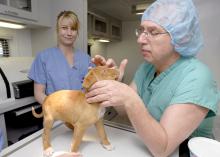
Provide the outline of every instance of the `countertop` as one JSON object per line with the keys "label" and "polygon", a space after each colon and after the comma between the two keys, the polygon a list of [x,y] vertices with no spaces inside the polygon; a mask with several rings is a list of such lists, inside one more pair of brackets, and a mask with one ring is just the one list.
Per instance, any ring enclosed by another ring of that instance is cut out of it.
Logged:
{"label": "countertop", "polygon": [[33,97],[27,97],[25,98],[17,99],[11,98],[13,99],[8,99],[4,101],[0,102],[0,114],[4,113],[5,112],[10,111],[14,109],[22,107],[32,103],[36,102],[35,98]]}
{"label": "countertop", "polygon": [[[86,132],[83,138],[83,140],[80,146],[80,151],[83,155],[83,157],[122,157],[120,156],[132,157],[136,156],[141,157],[151,157],[151,155],[145,146],[134,132],[132,129],[118,126],[110,122],[105,122],[105,128],[109,139],[111,143],[114,147],[114,150],[110,151],[105,150],[101,145],[94,126],[91,126]],[[35,157],[42,157],[42,141],[41,137],[42,133],[42,129],[24,139],[4,149],[0,155],[0,156],[5,157]],[[66,127],[61,122],[57,122],[54,126],[52,133],[52,139],[51,143],[55,151],[66,151],[70,150],[70,146],[72,137],[72,131]],[[178,151],[177,149],[171,157],[178,157]]]}

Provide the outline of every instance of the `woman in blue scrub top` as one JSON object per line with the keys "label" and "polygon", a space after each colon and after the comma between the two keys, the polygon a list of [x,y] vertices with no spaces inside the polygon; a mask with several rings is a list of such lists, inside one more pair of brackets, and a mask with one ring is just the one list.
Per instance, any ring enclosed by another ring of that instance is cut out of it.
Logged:
{"label": "woman in blue scrub top", "polygon": [[57,32],[57,46],[50,48],[46,49],[38,54],[35,59],[29,72],[29,78],[34,80],[34,94],[37,101],[42,104],[46,96],[56,91],[64,89],[68,89],[81,90],[84,77],[87,73],[90,66],[93,66],[91,62],[90,56],[78,49],[74,47],[74,44],[79,32],[79,21],[77,15],[71,11],[63,11],[58,15],[56,28]]}
{"label": "woman in blue scrub top", "polygon": [[[200,31],[198,16],[192,0],[157,0],[146,9],[142,17],[140,27],[136,29],[137,41],[140,46],[142,55],[145,61],[138,69],[130,86],[119,82],[106,80],[97,82],[90,88],[90,92],[86,94],[88,103],[100,102],[105,107],[114,105],[116,109],[120,107],[124,109],[137,133],[150,152],[156,157],[168,157],[176,148],[180,146],[180,153],[185,153],[181,143],[185,143],[184,141],[192,137],[199,136],[203,136],[213,138],[212,130],[213,126],[213,119],[216,114],[219,101],[219,92],[217,89],[216,84],[210,71],[207,66],[194,57],[200,50],[203,44],[202,35]],[[112,61],[106,60],[101,56],[97,56],[93,60],[102,60],[103,64],[109,65]],[[126,65],[125,59],[120,66],[122,73]]]}
{"label": "woman in blue scrub top", "polygon": [[[57,20],[56,28],[57,34],[57,46],[50,48],[44,50],[37,55],[35,59],[29,72],[29,78],[34,81],[34,95],[37,101],[42,104],[46,96],[54,92],[60,90],[65,89],[82,90],[82,82],[84,78],[88,71],[88,67],[94,66],[89,55],[86,53],[78,49],[74,45],[75,41],[78,35],[79,29],[79,21],[77,16],[74,12],[70,11],[63,11],[58,15]],[[81,154],[72,154],[71,156],[75,155],[77,157]],[[66,124],[71,128],[73,127],[69,124]],[[61,156],[65,157],[65,155]]]}

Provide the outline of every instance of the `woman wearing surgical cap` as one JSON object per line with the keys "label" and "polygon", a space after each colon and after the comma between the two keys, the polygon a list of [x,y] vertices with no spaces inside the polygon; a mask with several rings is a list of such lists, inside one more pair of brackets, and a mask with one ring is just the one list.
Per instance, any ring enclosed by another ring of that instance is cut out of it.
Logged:
{"label": "woman wearing surgical cap", "polygon": [[[136,31],[137,41],[140,46],[142,55],[145,61],[137,70],[130,86],[116,81],[100,81],[96,83],[91,87],[90,92],[86,95],[88,103],[101,102],[102,106],[115,106],[115,108],[123,108],[127,114],[134,128],[150,152],[156,157],[163,157],[168,156],[179,147],[181,153],[183,144],[192,137],[201,136],[213,138],[212,130],[213,124],[213,118],[216,114],[217,110],[217,105],[219,101],[219,93],[217,89],[216,84],[208,67],[202,63],[195,57],[202,47],[203,43],[202,35],[200,30],[198,18],[194,4],[191,0],[157,0],[152,5],[147,8],[142,17],[140,26]],[[115,66],[114,60],[106,60],[101,56],[96,56],[92,61],[111,66]],[[121,74],[123,75],[127,60],[122,60],[120,67]]]}

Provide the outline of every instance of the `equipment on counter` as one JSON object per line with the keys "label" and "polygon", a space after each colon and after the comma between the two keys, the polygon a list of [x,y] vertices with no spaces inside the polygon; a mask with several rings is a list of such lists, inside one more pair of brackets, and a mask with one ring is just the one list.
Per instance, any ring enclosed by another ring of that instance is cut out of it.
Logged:
{"label": "equipment on counter", "polygon": [[21,81],[13,82],[12,84],[15,98],[18,99],[31,96],[34,96],[34,91],[33,87],[34,89],[33,84],[35,83],[31,80],[23,80],[25,81]]}
{"label": "equipment on counter", "polygon": [[0,61],[0,79],[4,81],[3,82],[1,81],[0,85],[1,91],[0,104],[4,103],[8,99],[12,98],[12,99],[16,98],[17,99],[26,97],[33,96],[33,82],[29,79],[27,75],[32,63],[34,58],[32,57],[2,57]]}

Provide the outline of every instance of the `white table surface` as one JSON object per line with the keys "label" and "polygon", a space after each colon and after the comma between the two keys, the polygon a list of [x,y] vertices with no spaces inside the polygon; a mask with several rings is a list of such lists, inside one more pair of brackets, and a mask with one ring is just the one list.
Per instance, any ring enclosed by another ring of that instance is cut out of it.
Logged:
{"label": "white table surface", "polygon": [[[141,141],[135,133],[117,128],[110,126],[105,126],[106,132],[111,143],[114,147],[114,150],[108,151],[102,147],[99,141],[96,131],[95,127],[90,127],[86,132],[83,138],[83,140],[80,146],[80,151],[84,157],[123,157],[121,156],[130,157],[135,157],[133,156],[142,157],[152,157],[149,152]],[[42,137],[41,139],[42,130],[39,131],[9,147],[3,150],[0,156],[5,157],[42,157],[42,151],[43,153],[42,144]],[[57,126],[53,128],[51,142],[53,147],[55,151],[69,151],[72,137],[72,131],[66,127],[62,124],[57,124]],[[178,157],[178,151],[177,151],[170,157]]]}

